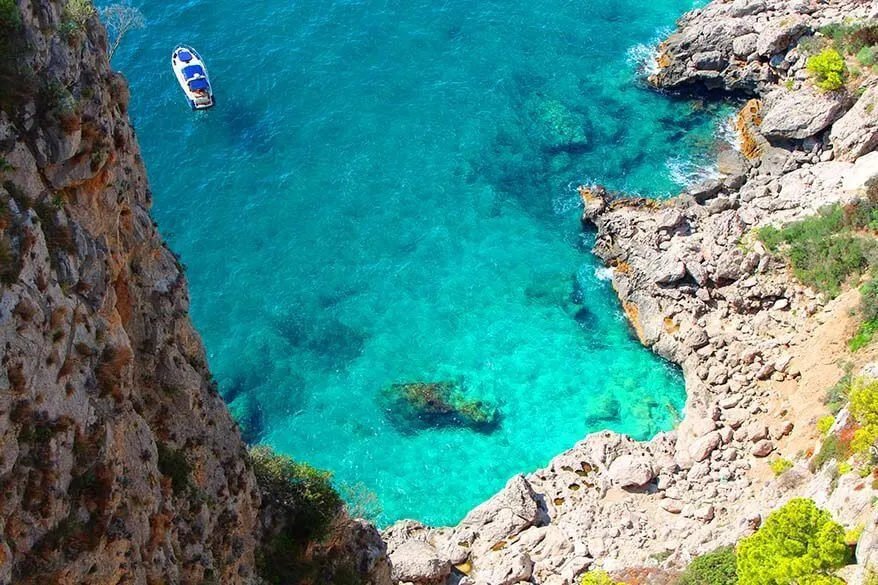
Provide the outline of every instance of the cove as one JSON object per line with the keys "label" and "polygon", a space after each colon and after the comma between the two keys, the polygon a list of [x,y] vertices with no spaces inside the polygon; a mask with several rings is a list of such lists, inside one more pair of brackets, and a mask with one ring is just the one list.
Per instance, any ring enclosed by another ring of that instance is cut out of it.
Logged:
{"label": "cove", "polygon": [[[131,112],[153,188],[155,216],[166,239],[188,268],[194,322],[203,336],[212,370],[247,438],[333,472],[339,486],[374,492],[382,507],[379,525],[410,517],[431,524],[450,524],[499,489],[512,474],[531,471],[593,431],[608,428],[643,439],[672,427],[686,397],[680,373],[637,343],[579,224],[577,185],[596,181],[608,187],[661,198],[707,171],[704,158],[720,132],[725,112],[718,107],[670,99],[641,87],[637,69],[650,44],[692,3],[680,0],[407,1],[303,0],[292,2],[201,0],[173,3],[146,0],[140,4],[149,27],[131,33],[113,62],[132,84]],[[385,393],[393,384],[443,381],[496,410],[496,423],[484,428],[397,412]],[[190,112],[170,71],[170,52],[179,42],[192,44],[207,61],[219,105],[209,112]]]}

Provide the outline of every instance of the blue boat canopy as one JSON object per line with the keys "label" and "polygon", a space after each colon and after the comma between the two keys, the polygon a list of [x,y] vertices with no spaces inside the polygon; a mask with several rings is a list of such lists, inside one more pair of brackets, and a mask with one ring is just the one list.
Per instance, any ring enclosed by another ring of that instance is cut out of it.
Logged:
{"label": "blue boat canopy", "polygon": [[196,79],[188,82],[188,85],[191,91],[202,91],[209,90],[209,85],[206,79],[200,78],[201,79]]}
{"label": "blue boat canopy", "polygon": [[192,65],[185,67],[182,71],[185,79],[188,80],[198,75],[205,76],[204,69],[199,65]]}
{"label": "blue boat canopy", "polygon": [[188,62],[193,59],[192,58],[192,54],[188,51],[184,50],[180,50],[177,55],[180,60],[184,62]]}

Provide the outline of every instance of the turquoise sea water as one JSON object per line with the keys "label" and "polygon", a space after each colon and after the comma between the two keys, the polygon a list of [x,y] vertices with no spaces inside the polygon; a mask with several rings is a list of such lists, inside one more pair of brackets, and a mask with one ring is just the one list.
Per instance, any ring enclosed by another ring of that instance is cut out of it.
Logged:
{"label": "turquoise sea water", "polygon": [[[655,196],[677,191],[715,138],[720,113],[652,93],[638,84],[636,58],[691,4],[691,0],[366,1],[348,0],[147,2],[140,3],[149,27],[131,33],[113,62],[132,81],[132,113],[155,195],[154,213],[166,238],[188,267],[194,321],[204,337],[212,369],[249,438],[334,472],[338,485],[361,485],[375,493],[383,506],[382,523],[406,517],[437,524],[452,523],[502,486],[513,473],[532,471],[592,431],[610,427],[642,438],[671,427],[685,396],[680,374],[637,343],[591,253],[592,237],[580,229],[576,185],[591,181]],[[382,390],[397,382],[446,380],[461,384],[467,396],[496,405],[501,417],[495,428],[474,430],[448,425],[431,428],[388,414]],[[206,57],[219,105],[209,112],[189,112],[169,67],[170,51],[185,41]]]}

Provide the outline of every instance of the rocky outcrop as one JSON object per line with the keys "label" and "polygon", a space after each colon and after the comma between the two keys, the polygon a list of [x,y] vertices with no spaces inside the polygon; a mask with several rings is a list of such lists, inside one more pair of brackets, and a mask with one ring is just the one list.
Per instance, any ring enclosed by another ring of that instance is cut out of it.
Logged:
{"label": "rocky outcrop", "polygon": [[658,62],[660,69],[649,81],[657,87],[676,91],[713,90],[749,95],[765,93],[783,79],[801,80],[805,78],[805,56],[796,47],[799,38],[810,35],[822,25],[844,18],[866,18],[870,12],[869,3],[853,0],[835,0],[825,3],[818,3],[807,0],[735,0],[731,2],[712,2],[702,8],[688,13],[678,22],[680,28],[660,46]]}
{"label": "rocky outcrop", "polygon": [[[802,461],[775,480],[766,462],[813,446],[815,418],[802,416],[803,402],[819,402],[809,377],[818,347],[826,326],[851,311],[853,295],[829,302],[793,279],[784,261],[767,251],[751,232],[765,225],[779,225],[811,215],[830,203],[847,203],[872,194],[878,185],[878,152],[871,152],[871,92],[820,93],[801,74],[804,61],[794,44],[820,24],[865,10],[862,3],[839,0],[826,4],[737,0],[713,3],[682,18],[680,29],[662,45],[661,70],[651,81],[662,89],[699,91],[704,88],[755,95],[738,118],[743,152],[724,153],[722,176],[692,187],[676,198],[660,202],[614,196],[596,185],[580,187],[584,221],[596,230],[594,252],[612,271],[612,283],[635,333],[645,345],[682,368],[688,393],[683,419],[675,430],[643,443],[611,432],[593,434],[533,474],[519,478],[453,528],[421,527],[409,534],[395,526],[384,533],[391,551],[415,537],[454,567],[446,583],[489,585],[497,583],[573,584],[586,568],[682,567],[694,556],[734,542],[758,529],[762,516],[794,495],[812,497],[848,526],[874,521],[871,500],[877,493],[871,481],[850,473],[834,480],[830,469],[813,474]],[[870,562],[871,532],[865,532],[861,564]],[[519,506],[508,505],[510,490],[517,495]]]}
{"label": "rocky outcrop", "polygon": [[844,113],[849,104],[849,98],[844,91],[826,92],[809,87],[798,91],[777,90],[767,95],[761,126],[761,132],[767,139],[804,139],[817,134],[827,128]]}
{"label": "rocky outcrop", "polygon": [[878,147],[878,85],[874,85],[866,90],[864,94],[858,99],[855,106],[833,125],[830,138],[837,160],[853,161]]}
{"label": "rocky outcrop", "polygon": [[[0,585],[60,583],[95,584],[221,583],[225,585],[257,583],[255,553],[261,533],[260,494],[246,448],[208,370],[202,343],[188,316],[189,298],[182,266],[160,238],[150,214],[151,193],[128,114],[127,82],[107,66],[105,33],[96,16],[64,14],[59,0],[25,0],[0,5],[0,11],[0,136],[0,444]],[[374,585],[391,582],[384,546],[374,526],[342,516],[324,552]]]}
{"label": "rocky outcrop", "polygon": [[0,383],[0,507],[4,528],[0,546],[0,583],[118,583],[201,582],[246,583],[252,581],[259,495],[240,436],[207,370],[203,346],[189,319],[186,281],[180,264],[163,243],[149,214],[150,191],[129,118],[126,82],[108,68],[104,32],[94,16],[67,35],[59,34],[62,2],[22,3],[20,33],[30,50],[21,57],[38,76],[29,80],[36,89],[4,104],[0,119],[2,240],[6,278],[0,289],[0,342],[4,346]]}

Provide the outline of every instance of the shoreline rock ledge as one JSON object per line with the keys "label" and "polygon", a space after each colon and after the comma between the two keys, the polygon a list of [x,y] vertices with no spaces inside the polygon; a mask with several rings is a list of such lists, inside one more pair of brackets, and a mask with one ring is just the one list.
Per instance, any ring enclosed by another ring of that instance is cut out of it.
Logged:
{"label": "shoreline rock ledge", "polygon": [[[695,93],[709,92],[752,97],[739,120],[743,148],[720,153],[720,176],[667,201],[615,198],[599,187],[582,187],[583,221],[597,229],[594,251],[612,271],[613,285],[636,334],[646,346],[682,368],[688,394],[684,415],[679,427],[643,443],[609,431],[592,434],[533,474],[512,478],[504,489],[453,527],[434,528],[405,520],[383,531],[397,583],[441,583],[467,585],[508,585],[525,582],[541,585],[571,585],[591,566],[613,571],[644,567],[668,570],[684,567],[694,556],[734,542],[758,529],[763,515],[793,496],[810,497],[850,527],[862,523],[873,536],[878,515],[870,504],[877,491],[851,472],[833,480],[831,469],[811,473],[803,462],[776,479],[768,469],[768,458],[812,448],[817,438],[812,420],[826,386],[815,387],[812,371],[821,366],[842,377],[842,371],[817,352],[844,346],[844,338],[829,343],[833,323],[848,319],[858,297],[854,290],[828,302],[793,279],[785,265],[748,234],[756,227],[786,223],[813,214],[826,204],[851,202],[878,190],[878,107],[878,78],[863,75],[859,90],[831,95],[813,89],[797,42],[831,21],[878,14],[878,3],[842,0],[828,2],[743,0],[715,1],[682,17],[679,28],[659,49],[659,72],[649,80],[657,89]],[[860,568],[878,563],[878,557],[864,544],[858,558]],[[427,556],[414,563],[412,554]]]}

